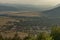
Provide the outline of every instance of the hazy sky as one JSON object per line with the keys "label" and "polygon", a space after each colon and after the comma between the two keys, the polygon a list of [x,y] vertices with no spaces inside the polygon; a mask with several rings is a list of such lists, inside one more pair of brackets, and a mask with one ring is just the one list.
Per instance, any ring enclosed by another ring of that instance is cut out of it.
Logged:
{"label": "hazy sky", "polygon": [[0,3],[12,3],[23,4],[27,4],[38,5],[55,5],[59,3],[60,3],[60,0],[0,0]]}
{"label": "hazy sky", "polygon": [[60,4],[60,0],[0,0],[0,3],[6,3],[17,4],[29,4],[34,5],[38,5],[46,7],[46,6],[49,7],[56,6],[54,5]]}

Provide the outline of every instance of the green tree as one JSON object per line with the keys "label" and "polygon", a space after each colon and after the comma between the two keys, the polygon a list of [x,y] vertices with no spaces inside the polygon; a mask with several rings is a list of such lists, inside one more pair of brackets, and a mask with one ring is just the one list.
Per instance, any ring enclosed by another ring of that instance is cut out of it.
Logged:
{"label": "green tree", "polygon": [[54,40],[60,40],[60,27],[56,26],[52,28],[51,31],[51,36],[52,36]]}

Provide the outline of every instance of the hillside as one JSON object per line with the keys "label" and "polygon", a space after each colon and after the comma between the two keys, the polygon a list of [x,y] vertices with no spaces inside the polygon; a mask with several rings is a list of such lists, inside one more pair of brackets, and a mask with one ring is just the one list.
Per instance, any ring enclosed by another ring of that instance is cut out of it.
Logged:
{"label": "hillside", "polygon": [[60,18],[60,6],[57,6],[59,7],[49,10],[43,12],[47,17],[56,18]]}
{"label": "hillside", "polygon": [[17,8],[10,6],[0,5],[0,11],[19,11]]}
{"label": "hillside", "polygon": [[16,4],[18,5],[14,4],[0,4],[0,11],[4,11],[2,12],[7,11],[36,11],[41,10],[39,8],[32,5],[21,5],[23,4],[20,5]]}

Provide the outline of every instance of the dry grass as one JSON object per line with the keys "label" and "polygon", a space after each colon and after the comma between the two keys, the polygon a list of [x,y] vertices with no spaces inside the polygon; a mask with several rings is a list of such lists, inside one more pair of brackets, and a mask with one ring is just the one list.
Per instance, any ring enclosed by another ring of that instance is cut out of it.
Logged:
{"label": "dry grass", "polygon": [[0,17],[0,26],[1,26],[5,25],[8,21],[12,21],[16,20],[11,18],[5,17]]}
{"label": "dry grass", "polygon": [[[1,32],[2,35],[5,39],[5,37],[9,38],[9,37],[13,38],[16,33],[16,32],[11,31],[7,31],[5,32]],[[28,36],[28,34],[23,32],[17,32],[17,33],[20,38],[24,38],[24,37]]]}
{"label": "dry grass", "polygon": [[10,15],[21,16],[28,16],[32,17],[36,16],[40,16],[40,14],[36,12],[37,13],[33,12],[24,12],[20,13],[10,13]]}
{"label": "dry grass", "polygon": [[40,17],[42,14],[43,13],[33,12],[0,12],[0,14],[6,14],[16,16],[28,16],[32,17],[36,16]]}

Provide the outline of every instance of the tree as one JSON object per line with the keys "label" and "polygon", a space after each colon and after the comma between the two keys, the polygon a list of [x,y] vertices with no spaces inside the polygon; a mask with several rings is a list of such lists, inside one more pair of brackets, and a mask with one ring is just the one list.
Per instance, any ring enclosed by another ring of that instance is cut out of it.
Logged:
{"label": "tree", "polygon": [[54,40],[60,40],[60,27],[56,26],[52,28],[51,31],[51,36],[52,36]]}

